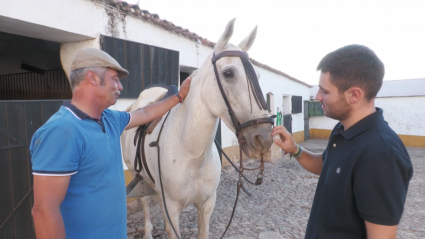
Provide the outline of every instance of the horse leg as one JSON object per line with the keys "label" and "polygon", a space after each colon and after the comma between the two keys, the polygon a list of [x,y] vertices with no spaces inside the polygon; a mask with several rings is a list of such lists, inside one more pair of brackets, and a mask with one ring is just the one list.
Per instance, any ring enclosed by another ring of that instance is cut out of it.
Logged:
{"label": "horse leg", "polygon": [[150,196],[144,196],[146,197],[142,197],[141,199],[143,206],[144,213],[145,219],[145,223],[144,227],[145,231],[143,239],[153,239],[152,234],[153,227],[150,218],[149,204],[150,202]]}
{"label": "horse leg", "polygon": [[198,226],[198,239],[208,239],[209,231],[209,224],[210,218],[214,208],[216,200],[216,192],[214,192],[214,194],[204,202],[202,203],[195,204],[196,208],[197,208]]}
{"label": "horse leg", "polygon": [[[174,202],[166,198],[165,199],[168,213],[171,221],[177,233],[178,237],[182,238],[181,237],[179,226],[179,218],[181,210],[176,202]],[[165,225],[165,229],[169,236],[169,239],[177,239],[176,233],[174,231],[170,223],[165,210],[163,202],[162,196],[158,196],[158,200],[160,201],[161,209],[163,214]]]}

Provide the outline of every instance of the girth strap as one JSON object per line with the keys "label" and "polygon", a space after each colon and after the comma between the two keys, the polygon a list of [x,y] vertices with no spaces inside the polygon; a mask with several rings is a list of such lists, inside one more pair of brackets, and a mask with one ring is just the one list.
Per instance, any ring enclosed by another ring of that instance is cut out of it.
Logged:
{"label": "girth strap", "polygon": [[144,148],[147,129],[151,123],[147,123],[138,127],[135,134],[134,140],[134,144],[136,147],[136,153],[134,163],[134,169],[138,175],[140,173],[142,169],[142,163],[145,170],[146,172],[154,184],[156,182],[155,181],[151,173],[147,164],[145,153],[145,149]]}

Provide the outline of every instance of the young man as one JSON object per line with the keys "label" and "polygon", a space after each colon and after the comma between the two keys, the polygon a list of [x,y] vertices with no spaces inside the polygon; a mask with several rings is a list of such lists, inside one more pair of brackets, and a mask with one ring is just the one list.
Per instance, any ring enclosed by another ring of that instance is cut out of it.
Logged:
{"label": "young man", "polygon": [[384,65],[372,50],[364,46],[358,45],[348,45],[328,54],[320,62],[317,69],[322,71],[319,82],[319,91],[316,97],[321,103],[326,116],[340,121],[333,130],[330,136],[327,148],[322,154],[311,153],[296,144],[289,133],[282,127],[275,127],[272,134],[281,136],[274,142],[285,151],[291,153],[305,169],[315,174],[320,175],[306,232],[306,238],[396,238],[397,227],[402,215],[409,182],[413,173],[412,165],[408,154],[402,142],[395,132],[388,126],[383,117],[383,110],[374,106],[374,100],[382,84],[384,73]]}
{"label": "young man", "polygon": [[120,136],[124,129],[128,129],[151,121],[163,115],[188,95],[191,78],[184,81],[178,94],[174,96],[131,113],[117,111],[106,109],[111,105],[115,104],[123,88],[119,79],[125,77],[130,73],[119,65],[113,58],[103,51],[92,48],[87,48],[78,52],[71,66],[71,85],[73,89],[73,97],[70,103],[65,104],[34,134],[30,146],[34,179],[34,206],[32,211],[37,239],[84,238],[127,238],[127,224],[125,184],[121,157]]}

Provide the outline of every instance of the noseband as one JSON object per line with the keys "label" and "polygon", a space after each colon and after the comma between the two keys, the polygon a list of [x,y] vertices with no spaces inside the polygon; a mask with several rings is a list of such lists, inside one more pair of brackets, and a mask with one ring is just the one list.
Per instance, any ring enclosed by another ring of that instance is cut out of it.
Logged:
{"label": "noseband", "polygon": [[274,119],[271,117],[267,117],[254,119],[241,124],[238,120],[234,112],[224,91],[219,75],[216,65],[216,62],[223,57],[239,57],[243,64],[246,75],[251,108],[251,114],[252,112],[251,92],[260,110],[265,110],[268,108],[259,84],[256,73],[249,59],[248,53],[240,51],[225,51],[215,55],[215,51],[213,54],[212,62],[217,82],[222,96],[225,102],[234,127],[236,132],[235,133],[238,139],[240,155],[239,177],[237,185],[237,193],[236,198],[230,219],[230,220],[221,238],[223,238],[227,231],[232,221],[238,200],[240,190],[243,186],[242,178],[244,170],[253,170],[260,169],[255,185],[260,185],[262,182],[264,167],[264,161],[261,154],[261,165],[256,168],[245,168],[242,163],[242,145],[246,142],[243,136],[243,130],[251,126],[256,127],[260,124],[268,123],[269,124],[274,125]]}

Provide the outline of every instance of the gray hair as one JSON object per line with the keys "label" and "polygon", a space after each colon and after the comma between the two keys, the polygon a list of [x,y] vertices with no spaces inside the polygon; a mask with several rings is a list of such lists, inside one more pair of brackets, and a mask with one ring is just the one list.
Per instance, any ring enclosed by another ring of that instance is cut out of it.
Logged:
{"label": "gray hair", "polygon": [[104,83],[104,76],[106,72],[107,68],[101,67],[89,67],[85,68],[81,68],[71,71],[70,76],[71,88],[74,89],[74,87],[78,85],[84,78],[87,72],[90,71],[91,71],[98,75],[101,79],[101,80],[100,84],[103,85]]}

